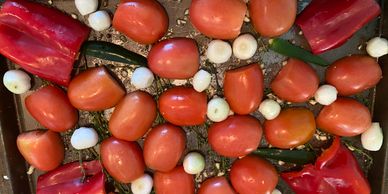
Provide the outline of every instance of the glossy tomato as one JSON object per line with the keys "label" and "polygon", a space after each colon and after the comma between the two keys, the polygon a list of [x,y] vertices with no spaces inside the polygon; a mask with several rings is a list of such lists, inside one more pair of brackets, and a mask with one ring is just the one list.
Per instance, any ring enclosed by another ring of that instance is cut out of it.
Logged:
{"label": "glossy tomato", "polygon": [[151,44],[157,41],[167,32],[168,26],[168,16],[165,10],[162,5],[155,0],[124,0],[119,4],[114,16],[112,24],[114,28],[118,31],[123,33],[127,36],[133,40],[142,44]]}
{"label": "glossy tomato", "polygon": [[77,108],[81,110],[92,111],[100,111],[106,109],[111,108],[117,104],[125,95],[125,91],[117,81],[109,74],[108,70],[104,67],[95,67],[97,68],[92,68],[85,71],[76,76],[70,83],[68,90],[68,96],[72,105]]}
{"label": "glossy tomato", "polygon": [[122,140],[113,137],[109,137],[111,138],[106,139],[101,143],[100,150],[101,160],[104,167],[113,178],[118,181],[124,183],[129,183],[134,180],[140,177],[144,174],[145,166],[141,148],[136,142],[130,142]]}
{"label": "glossy tomato", "polygon": [[251,156],[251,155],[235,161],[231,167],[230,178],[233,186],[238,193],[242,194],[246,194],[271,193],[275,188],[278,182],[278,175],[274,166],[267,161],[256,156]]}
{"label": "glossy tomato", "polygon": [[185,132],[180,128],[176,126],[169,124],[162,124],[152,129],[148,134],[145,140],[144,145],[144,158],[147,166],[152,169],[158,171],[167,172],[171,170],[176,166],[184,151],[186,143],[186,139]]}
{"label": "glossy tomato", "polygon": [[276,95],[282,99],[291,102],[304,102],[308,100],[314,95],[319,86],[319,79],[317,74],[313,68],[309,65],[297,59],[290,58],[287,63],[280,71],[272,82],[271,84],[271,88]]}
{"label": "glossy tomato", "polygon": [[206,121],[207,103],[207,97],[205,92],[200,93],[196,91],[192,88],[186,87],[174,87],[162,93],[159,99],[159,110],[162,115],[165,119],[173,124],[181,126],[187,126],[198,125],[202,124]]}
{"label": "glossy tomato", "polygon": [[247,155],[258,147],[260,143],[262,135],[262,129],[260,123],[255,117],[249,116],[236,115],[228,117],[225,121],[212,124],[208,131],[208,135],[209,143],[214,150],[219,154],[228,157],[239,157]]}
{"label": "glossy tomato", "polygon": [[347,96],[352,95],[358,93],[375,86],[379,82],[382,77],[382,71],[379,65],[375,59],[371,57],[367,56],[357,55],[353,55],[341,59],[332,64],[326,71],[326,81],[330,84],[336,87],[340,95]]}
{"label": "glossy tomato", "polygon": [[259,106],[261,102],[263,96],[264,80],[262,70],[258,64],[252,64],[247,66],[227,71],[224,78],[224,85],[223,85],[225,97],[233,111],[238,114],[248,114],[254,112]]}
{"label": "glossy tomato", "polygon": [[28,111],[32,116],[35,119],[41,124],[48,129],[58,132],[62,132],[74,127],[78,120],[78,113],[76,109],[72,106],[68,99],[66,94],[60,89],[50,85],[44,87],[39,89],[30,95],[25,99],[25,104]]}
{"label": "glossy tomato", "polygon": [[203,182],[198,192],[198,194],[236,194],[236,193],[229,183],[227,179],[226,178],[222,176],[223,177],[216,177],[210,178]]}
{"label": "glossy tomato", "polygon": [[155,190],[157,194],[194,194],[195,192],[194,179],[192,175],[188,174],[185,172],[183,167],[181,166],[177,166],[172,170],[168,172],[163,173],[163,172],[156,171],[154,175],[154,184]]}
{"label": "glossy tomato", "polygon": [[239,35],[247,9],[246,3],[241,0],[192,0],[189,10],[190,20],[194,27],[203,34],[212,38],[221,39],[234,39]]}
{"label": "glossy tomato", "polygon": [[64,158],[64,146],[59,134],[55,132],[49,131],[37,130],[21,133],[17,138],[17,146],[20,152],[28,163],[32,166],[40,170],[45,171],[49,171],[54,169],[60,165]]}
{"label": "glossy tomato", "polygon": [[371,115],[369,109],[365,106],[357,101],[350,98],[339,98],[333,103],[323,108],[316,119],[318,127],[323,130],[332,134],[340,136],[355,136],[361,134],[371,126]]}
{"label": "glossy tomato", "polygon": [[134,92],[130,93],[119,102],[116,106],[109,121],[109,131],[117,138],[129,141],[134,141],[142,137],[151,127],[156,117],[156,104],[152,96],[145,92],[139,91]]}
{"label": "glossy tomato", "polygon": [[295,20],[297,12],[297,0],[251,0],[249,3],[249,12],[252,22],[252,24],[257,32],[261,35],[267,37],[273,37],[281,35],[289,30],[292,26]]}
{"label": "glossy tomato", "polygon": [[313,136],[315,132],[316,128],[315,120],[314,115],[311,111],[305,108],[289,108],[282,111],[279,116],[272,120],[265,121],[264,126],[264,132],[266,139],[268,143],[275,147],[286,149],[293,148],[300,145],[307,143]]}
{"label": "glossy tomato", "polygon": [[194,76],[194,74],[198,71],[199,65],[199,51],[195,40],[187,38],[172,38],[170,39],[164,40],[154,45],[151,50],[148,56],[148,65],[152,72],[163,78],[174,79],[186,79]]}

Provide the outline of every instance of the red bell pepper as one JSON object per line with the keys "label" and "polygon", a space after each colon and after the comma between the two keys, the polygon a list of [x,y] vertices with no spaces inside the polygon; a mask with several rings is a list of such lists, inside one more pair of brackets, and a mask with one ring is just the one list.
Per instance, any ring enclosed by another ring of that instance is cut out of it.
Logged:
{"label": "red bell pepper", "polygon": [[73,68],[73,64],[77,56],[82,43],[87,39],[90,29],[76,20],[58,10],[36,3],[25,0],[7,0],[2,6],[0,13],[0,53],[22,67],[29,72],[43,78],[61,85],[67,86],[70,80],[71,72]]}
{"label": "red bell pepper", "polygon": [[313,0],[302,12],[296,19],[296,23],[302,30],[309,43],[314,54],[318,54],[340,46],[344,43],[357,31],[367,23],[376,17],[380,14],[380,8],[375,0]]}
{"label": "red bell pepper", "polygon": [[[105,176],[103,172],[102,167],[99,161],[95,160],[88,162],[83,162],[81,167],[80,162],[74,162],[63,165],[54,170],[42,175],[38,177],[37,188],[37,194],[52,194],[56,193],[67,194],[105,194]],[[82,168],[86,176],[84,177],[83,173]],[[81,179],[86,178],[83,180]]]}
{"label": "red bell pepper", "polygon": [[340,143],[340,138],[336,137],[330,147],[323,152],[321,156],[317,158],[315,165],[310,164],[306,165],[302,171],[298,172],[292,172],[282,173],[281,176],[297,194],[370,194],[371,190],[368,182],[361,170],[355,158],[350,150]]}

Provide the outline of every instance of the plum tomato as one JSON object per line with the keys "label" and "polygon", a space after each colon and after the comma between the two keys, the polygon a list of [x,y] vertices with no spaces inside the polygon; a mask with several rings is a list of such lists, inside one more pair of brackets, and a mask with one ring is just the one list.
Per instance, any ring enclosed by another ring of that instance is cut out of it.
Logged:
{"label": "plum tomato", "polygon": [[210,178],[206,180],[202,183],[200,188],[198,192],[198,194],[237,194],[224,176],[219,176],[221,177],[216,177]]}
{"label": "plum tomato", "polygon": [[187,174],[184,170],[183,166],[177,166],[172,170],[168,172],[162,172],[156,171],[154,174],[154,184],[155,190],[157,194],[194,194],[195,192],[194,180],[193,175]]}

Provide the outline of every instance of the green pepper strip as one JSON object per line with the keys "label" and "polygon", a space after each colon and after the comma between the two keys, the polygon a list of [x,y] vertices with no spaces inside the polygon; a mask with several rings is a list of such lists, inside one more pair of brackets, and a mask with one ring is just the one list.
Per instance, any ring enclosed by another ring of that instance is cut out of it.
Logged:
{"label": "green pepper strip", "polygon": [[252,153],[266,158],[280,160],[284,162],[297,164],[301,165],[311,163],[315,160],[316,156],[314,152],[310,151],[302,150],[285,150],[279,149],[265,148],[261,148],[257,150]]}

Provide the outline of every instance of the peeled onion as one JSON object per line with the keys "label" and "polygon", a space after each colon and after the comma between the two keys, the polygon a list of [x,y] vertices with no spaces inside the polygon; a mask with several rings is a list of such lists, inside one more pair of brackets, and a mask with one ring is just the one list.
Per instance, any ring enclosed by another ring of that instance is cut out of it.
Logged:
{"label": "peeled onion", "polygon": [[90,27],[94,29],[96,31],[102,31],[108,29],[111,25],[111,19],[109,15],[106,11],[101,10],[96,12],[95,12],[89,15],[88,20]]}
{"label": "peeled onion", "polygon": [[337,98],[338,91],[337,90],[334,86],[330,85],[323,85],[319,87],[314,96],[315,100],[320,104],[325,105],[329,105],[334,102]]}
{"label": "peeled onion", "polygon": [[233,45],[233,53],[235,57],[239,59],[246,60],[252,57],[253,57],[256,52],[258,45],[257,41],[254,36],[253,36],[250,34],[243,34],[234,40]]}
{"label": "peeled onion", "polygon": [[266,99],[260,104],[259,108],[259,112],[268,120],[272,120],[276,118],[280,113],[281,109],[281,107],[278,102],[275,101],[270,99]]}
{"label": "peeled onion", "polygon": [[70,140],[72,147],[73,147],[78,150],[80,150],[90,148],[95,146],[98,142],[99,138],[97,132],[92,128],[83,127],[76,129],[73,133]]}
{"label": "peeled onion", "polygon": [[4,75],[3,79],[3,83],[6,88],[13,93],[17,94],[21,94],[27,92],[31,87],[31,79],[28,74],[23,71],[19,70],[8,70]]}
{"label": "peeled onion", "polygon": [[208,72],[204,70],[200,70],[194,75],[193,80],[193,88],[198,92],[202,92],[208,88],[211,82],[211,74]]}
{"label": "peeled onion", "polygon": [[133,194],[150,194],[152,190],[153,184],[153,180],[151,176],[147,174],[144,174],[144,175],[137,179],[131,183],[131,190]]}
{"label": "peeled onion", "polygon": [[283,193],[279,190],[278,189],[274,189],[272,192],[272,194],[281,194]]}
{"label": "peeled onion", "polygon": [[384,55],[388,54],[388,40],[384,38],[379,37],[375,37],[368,41],[366,49],[368,54],[373,57],[380,57]]}
{"label": "peeled onion", "polygon": [[371,151],[378,151],[382,147],[383,141],[383,134],[382,129],[379,123],[375,122],[374,122],[369,129],[362,133],[361,138],[362,145],[364,149]]}
{"label": "peeled onion", "polygon": [[216,97],[209,101],[207,107],[207,116],[211,121],[216,122],[220,122],[224,120],[228,117],[230,110],[230,109],[229,105],[226,100],[222,98]]}
{"label": "peeled onion", "polygon": [[77,9],[80,13],[82,15],[86,15],[92,13],[96,11],[98,7],[98,0],[75,0],[75,5]]}
{"label": "peeled onion", "polygon": [[184,159],[183,164],[184,169],[186,173],[191,174],[197,174],[204,170],[205,166],[205,160],[203,156],[199,153],[195,152],[190,152],[192,153],[187,154]]}
{"label": "peeled onion", "polygon": [[210,62],[215,63],[224,63],[228,61],[232,55],[232,49],[229,43],[221,40],[213,40],[208,44],[208,48],[206,54],[206,55]]}
{"label": "peeled onion", "polygon": [[152,71],[145,67],[140,67],[136,69],[135,70],[132,75],[131,80],[132,85],[133,85],[138,89],[142,89],[147,88],[151,86],[154,80],[154,76],[152,72]]}

